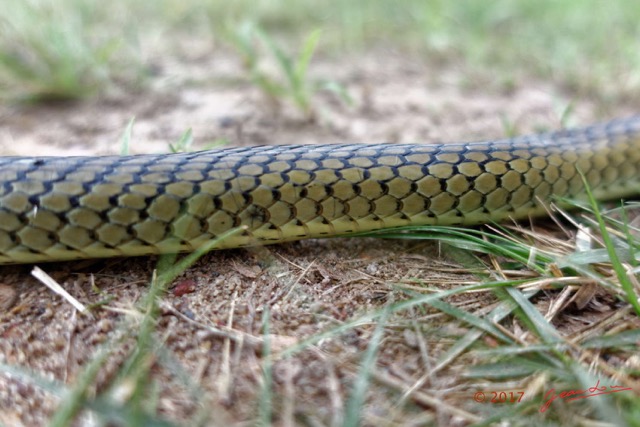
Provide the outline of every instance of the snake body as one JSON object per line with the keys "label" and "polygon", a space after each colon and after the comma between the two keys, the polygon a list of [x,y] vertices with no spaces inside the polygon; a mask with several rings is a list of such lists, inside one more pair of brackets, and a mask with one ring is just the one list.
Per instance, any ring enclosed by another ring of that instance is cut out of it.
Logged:
{"label": "snake body", "polygon": [[[227,248],[347,234],[407,225],[468,225],[541,215],[553,197],[584,198],[583,174],[597,199],[618,198],[640,193],[640,115],[584,128],[485,142],[426,145],[412,144],[367,144],[260,146],[176,154],[90,157],[0,157],[0,264],[22,263],[191,251],[208,244],[214,248]],[[215,239],[235,228],[241,230],[225,239]]]}

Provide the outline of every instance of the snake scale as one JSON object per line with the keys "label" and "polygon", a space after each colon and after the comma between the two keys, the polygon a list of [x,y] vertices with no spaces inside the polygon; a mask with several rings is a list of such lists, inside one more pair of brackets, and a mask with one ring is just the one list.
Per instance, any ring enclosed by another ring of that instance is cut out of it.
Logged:
{"label": "snake scale", "polygon": [[439,144],[367,144],[260,146],[177,154],[89,157],[0,157],[0,264],[23,263],[192,251],[235,228],[242,230],[213,244],[216,249],[339,235],[409,225],[467,225],[544,215],[546,204],[555,196],[578,199],[585,196],[580,170],[598,199],[620,198],[640,193],[640,115],[588,127],[486,142]]}

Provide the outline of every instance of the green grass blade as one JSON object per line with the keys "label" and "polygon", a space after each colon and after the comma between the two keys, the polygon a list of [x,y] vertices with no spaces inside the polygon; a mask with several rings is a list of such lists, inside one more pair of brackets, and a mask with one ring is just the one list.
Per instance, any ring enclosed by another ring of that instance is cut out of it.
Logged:
{"label": "green grass blade", "polygon": [[[172,262],[175,258],[167,258],[158,269],[159,273],[158,278],[162,283],[167,284],[171,282],[176,277],[183,272],[197,261],[204,255],[214,249],[220,242],[245,230],[243,227],[239,227],[230,230],[218,236],[213,240],[198,248],[193,252],[188,254],[175,264]],[[177,254],[173,254],[173,257],[177,256]]]}
{"label": "green grass blade", "polygon": [[183,133],[179,141],[175,144],[169,144],[169,148],[172,153],[184,153],[190,151],[192,145],[194,141],[192,130],[190,127],[188,130]]}
{"label": "green grass blade", "polygon": [[[449,226],[405,226],[390,229],[364,233],[358,233],[349,236],[360,236],[386,238],[415,239],[422,240],[436,240],[459,248],[478,252],[503,256],[517,261],[541,274],[545,273],[547,263],[553,260],[551,256],[526,244],[508,239],[498,235],[480,230]],[[531,263],[532,258],[538,262]]]}
{"label": "green grass blade", "polygon": [[297,84],[297,78],[294,69],[293,61],[291,59],[284,51],[281,47],[276,44],[272,37],[260,28],[255,28],[256,34],[269,50],[272,55],[276,60],[281,69],[284,73],[287,81],[293,90]]}
{"label": "green grass blade", "polygon": [[530,302],[523,294],[520,290],[510,287],[504,289],[508,295],[517,303],[526,318],[533,326],[544,343],[551,344],[561,343],[562,339],[559,333]]}
{"label": "green grass blade", "polygon": [[259,425],[263,427],[267,427],[271,425],[272,416],[273,392],[273,378],[271,354],[270,331],[270,311],[268,306],[265,305],[262,318],[263,330],[262,365],[262,384],[260,392],[259,405],[258,411]]}
{"label": "green grass blade", "polygon": [[603,241],[609,255],[611,263],[622,288],[626,295],[627,302],[632,305],[636,313],[640,316],[640,303],[633,284],[627,275],[627,271],[622,264],[619,258],[605,221],[599,209],[597,201],[594,196],[583,173],[579,171],[592,209],[597,221]]}
{"label": "green grass blade", "polygon": [[306,81],[308,68],[312,58],[314,55],[322,32],[318,29],[310,33],[305,40],[299,56],[295,64],[294,72],[298,85],[305,81]]}
{"label": "green grass blade", "polygon": [[127,125],[121,138],[120,151],[120,156],[125,156],[130,154],[130,151],[132,136],[133,127],[135,122],[135,116],[129,120]]}
{"label": "green grass blade", "polygon": [[460,309],[452,305],[440,300],[433,300],[426,303],[441,311],[481,331],[483,331],[505,342],[509,343],[513,342],[510,338],[497,328],[489,321],[473,314]]}
{"label": "green grass blade", "polygon": [[[462,293],[484,289],[490,289],[495,290],[496,288],[522,285],[528,283],[530,280],[518,280],[507,283],[500,281],[481,283],[463,286],[441,291],[435,294],[423,295],[404,301],[393,304],[388,308],[391,314],[400,312],[415,307],[430,303],[431,301],[448,297]],[[324,339],[330,338],[359,326],[370,323],[384,314],[384,310],[378,310],[365,313],[356,319],[342,323],[338,326],[312,336],[282,351],[280,355],[284,357],[293,355],[320,341]]]}
{"label": "green grass blade", "polygon": [[[468,332],[443,354],[439,358],[437,363],[432,370],[437,371],[441,369],[450,362],[465,351],[472,345],[482,336],[483,331],[479,329],[474,329]],[[512,301],[508,300],[504,300],[488,314],[487,318],[493,323],[497,323],[512,312],[516,308],[516,304]],[[536,291],[524,291],[525,298],[530,298],[538,292]],[[430,300],[427,304],[431,304]],[[510,340],[506,342],[512,342]]]}
{"label": "green grass blade", "polygon": [[363,358],[360,364],[360,368],[352,389],[345,410],[345,417],[343,427],[356,427],[361,425],[361,416],[371,375],[375,366],[377,357],[384,332],[385,325],[390,314],[388,307],[383,309],[376,326]]}
{"label": "green grass blade", "polygon": [[86,402],[88,392],[93,385],[100,370],[104,365],[112,350],[109,346],[105,346],[98,351],[96,356],[92,358],[88,365],[84,370],[69,394],[65,397],[51,419],[49,425],[52,427],[66,427],[70,425],[77,415],[83,408]]}

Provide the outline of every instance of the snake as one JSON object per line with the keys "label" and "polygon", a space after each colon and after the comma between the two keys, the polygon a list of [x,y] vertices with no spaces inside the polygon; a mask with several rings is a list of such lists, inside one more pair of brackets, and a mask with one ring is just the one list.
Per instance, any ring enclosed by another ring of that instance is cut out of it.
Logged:
{"label": "snake", "polygon": [[585,183],[597,200],[624,198],[640,193],[640,115],[588,126],[490,141],[431,144],[382,143],[368,144],[265,145],[183,153],[116,156],[54,157],[0,157],[0,264],[31,263],[95,258],[136,256],[195,251],[201,248],[220,249],[277,243],[301,239],[340,236],[412,225],[466,226],[544,216],[553,200],[586,199]]}

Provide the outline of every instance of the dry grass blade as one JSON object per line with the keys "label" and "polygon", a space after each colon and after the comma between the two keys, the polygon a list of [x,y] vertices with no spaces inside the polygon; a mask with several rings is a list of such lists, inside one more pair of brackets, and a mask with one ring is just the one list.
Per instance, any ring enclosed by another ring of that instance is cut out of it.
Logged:
{"label": "dry grass blade", "polygon": [[81,313],[85,313],[87,310],[85,306],[72,296],[59,284],[50,276],[48,274],[38,267],[34,267],[31,274],[43,284],[56,293],[61,296],[66,300]]}

